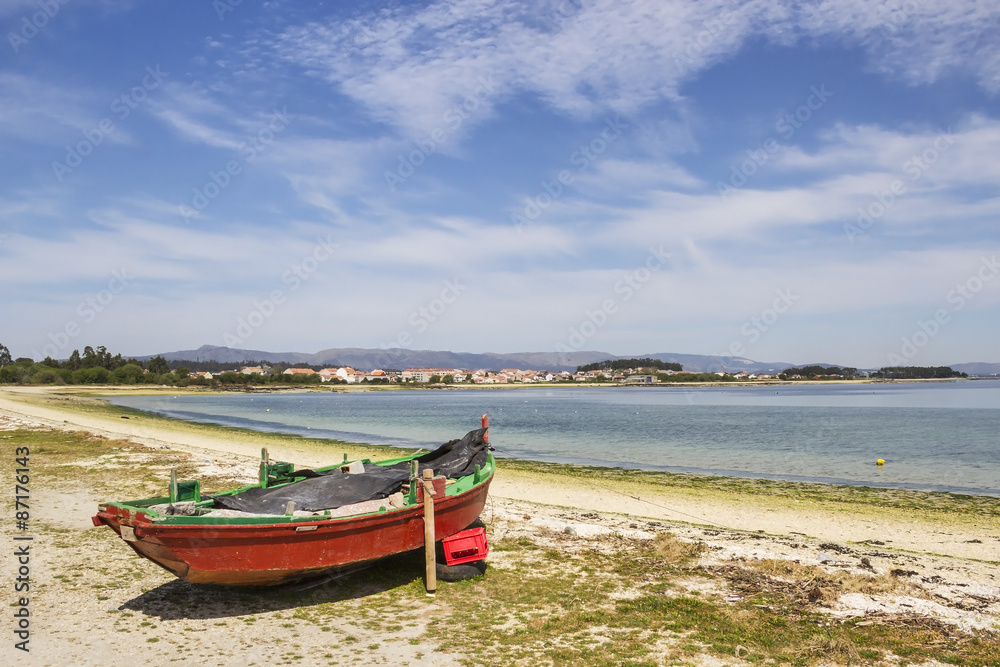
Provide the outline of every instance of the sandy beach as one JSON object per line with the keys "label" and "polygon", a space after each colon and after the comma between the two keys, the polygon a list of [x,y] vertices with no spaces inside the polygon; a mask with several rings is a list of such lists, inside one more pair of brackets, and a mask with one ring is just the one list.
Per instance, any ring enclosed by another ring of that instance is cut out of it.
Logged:
{"label": "sandy beach", "polygon": [[[893,580],[893,586],[804,585],[806,603],[833,620],[865,618],[883,626],[921,617],[956,640],[1000,631],[1000,520],[997,513],[963,510],[922,512],[895,505],[851,502],[849,496],[748,493],[723,486],[710,489],[571,475],[554,466],[544,470],[505,468],[501,459],[484,520],[498,545],[527,540],[535,547],[573,559],[584,553],[629,554],[668,533],[684,544],[698,545],[697,572],[721,576],[709,582],[692,575],[672,582],[689,593],[735,605],[748,596],[744,574],[782,563],[809,569],[813,581],[868,577]],[[364,595],[354,584],[324,589],[301,605],[273,593],[249,603],[245,594],[195,590],[133,554],[109,531],[92,528],[89,518],[114,482],[91,483],[85,475],[33,482],[37,596],[30,653],[15,651],[7,640],[1,653],[23,664],[132,664],[118,645],[141,633],[142,663],[163,665],[195,659],[211,664],[511,664],[504,661],[481,660],[451,648],[435,624],[456,611],[447,594],[397,596],[392,585],[378,579]],[[305,466],[330,464],[330,449],[303,439],[272,435],[248,437],[243,432],[107,410],[74,390],[0,389],[0,419],[6,460],[18,441],[11,433],[70,432],[136,445],[136,450],[117,444],[127,461],[155,453],[186,461],[204,476],[246,484],[254,479],[261,446],[268,446],[272,457]],[[665,640],[650,664],[746,664],[752,649],[742,646],[726,658],[716,650],[681,650]],[[859,664],[858,651],[830,649],[807,664]],[[516,551],[496,551],[489,558],[494,573],[516,565]],[[533,654],[539,662],[515,654],[517,664],[561,664],[542,649]],[[94,560],[123,576],[92,575],[81,565]],[[768,570],[769,586],[803,583]],[[371,455],[365,446],[343,447],[350,457]],[[3,560],[8,579],[16,567],[7,549]],[[3,532],[10,545],[13,517],[5,517]],[[420,586],[412,576],[398,585],[409,592]],[[78,465],[97,469],[111,459],[97,459]],[[317,609],[330,609],[329,619],[311,619]],[[461,595],[470,582],[464,582],[453,595]]]}

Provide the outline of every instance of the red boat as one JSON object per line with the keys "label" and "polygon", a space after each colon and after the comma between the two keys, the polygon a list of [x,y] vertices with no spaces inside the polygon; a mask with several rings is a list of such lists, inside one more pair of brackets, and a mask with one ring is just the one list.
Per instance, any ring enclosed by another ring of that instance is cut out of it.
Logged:
{"label": "red boat", "polygon": [[433,479],[435,542],[467,529],[481,515],[496,466],[488,444],[487,420],[484,415],[483,427],[422,456],[410,456],[375,463],[365,460],[299,472],[286,462],[270,462],[263,451],[259,484],[201,499],[199,482],[177,482],[172,475],[169,496],[100,504],[93,525],[108,525],[135,551],[187,582],[243,586],[270,586],[329,575],[424,546],[424,488],[417,480],[425,468],[438,473]]}

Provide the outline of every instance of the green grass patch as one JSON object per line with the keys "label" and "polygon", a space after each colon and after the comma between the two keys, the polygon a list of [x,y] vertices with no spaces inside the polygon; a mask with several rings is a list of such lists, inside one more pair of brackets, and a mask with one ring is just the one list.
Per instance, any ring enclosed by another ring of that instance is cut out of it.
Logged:
{"label": "green grass patch", "polygon": [[[440,588],[437,597],[457,609],[448,620],[431,626],[428,635],[446,650],[460,653],[463,646],[477,645],[476,655],[465,660],[465,664],[650,665],[691,662],[702,653],[759,664],[772,663],[802,666],[822,664],[879,664],[891,655],[899,666],[935,660],[948,664],[1000,665],[1000,640],[986,631],[967,635],[930,618],[889,618],[885,624],[857,625],[857,620],[841,621],[804,602],[793,587],[761,573],[748,575],[756,581],[757,592],[734,604],[726,602],[721,595],[692,595],[670,580],[700,578],[724,582],[728,575],[739,585],[741,575],[708,571],[693,564],[698,545],[681,548],[671,536],[662,537],[613,553],[590,551],[548,559],[551,549],[526,548],[519,540],[499,541],[496,547],[504,552],[504,567],[491,567],[485,577]],[[807,576],[812,572],[805,567],[798,575]],[[586,565],[588,576],[579,576]]]}

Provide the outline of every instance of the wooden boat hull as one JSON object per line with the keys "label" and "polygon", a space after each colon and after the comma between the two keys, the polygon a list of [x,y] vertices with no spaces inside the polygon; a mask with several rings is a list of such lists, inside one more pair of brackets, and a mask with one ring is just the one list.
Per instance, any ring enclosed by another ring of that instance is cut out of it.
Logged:
{"label": "wooden boat hull", "polygon": [[[242,586],[273,586],[325,575],[346,567],[356,566],[422,547],[424,543],[423,503],[378,513],[333,519],[284,521],[269,523],[228,523],[209,525],[174,524],[153,520],[140,509],[114,504],[102,505],[94,520],[95,525],[107,525],[117,532],[136,553],[156,563],[182,580],[194,583]],[[480,516],[485,505],[491,476],[459,495],[441,495],[435,499],[435,541],[441,540],[466,528]]]}

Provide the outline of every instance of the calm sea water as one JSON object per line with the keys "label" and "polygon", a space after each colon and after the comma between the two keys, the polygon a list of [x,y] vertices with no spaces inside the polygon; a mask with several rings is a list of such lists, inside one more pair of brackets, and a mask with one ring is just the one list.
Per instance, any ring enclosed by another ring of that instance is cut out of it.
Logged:
{"label": "calm sea water", "polygon": [[[478,427],[480,415],[490,413],[492,441],[499,455],[536,460],[751,477],[949,491],[1000,496],[1000,381],[974,381],[955,383],[775,386],[753,387],[564,388],[287,394],[114,397],[112,403],[187,420],[375,444],[433,447]],[[884,467],[874,465],[881,457]]]}

